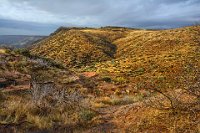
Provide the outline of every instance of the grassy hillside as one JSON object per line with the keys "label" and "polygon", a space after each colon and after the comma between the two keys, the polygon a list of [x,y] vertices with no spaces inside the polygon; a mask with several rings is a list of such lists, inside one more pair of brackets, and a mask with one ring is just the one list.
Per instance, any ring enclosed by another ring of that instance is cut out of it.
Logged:
{"label": "grassy hillside", "polygon": [[[98,73],[102,76],[107,76],[114,80],[123,80],[121,82],[129,83],[130,85],[129,89],[135,86],[140,86],[141,90],[147,88],[146,82],[151,82],[151,84],[159,84],[160,88],[167,89],[167,88],[176,89],[182,85],[184,81],[180,81],[181,76],[185,75],[186,70],[188,74],[192,75],[191,71],[195,68],[199,68],[199,42],[200,26],[191,26],[182,28],[167,30],[146,30],[132,29],[117,27],[105,27],[97,29],[93,28],[60,28],[51,36],[35,45],[31,50],[32,53],[49,58],[54,59],[65,64],[66,66],[75,67],[79,67],[78,71],[86,71],[90,72],[94,71]],[[120,90],[124,92],[124,89]]]}
{"label": "grassy hillside", "polygon": [[[94,62],[99,62],[109,60],[113,58],[115,53],[116,49],[115,45],[112,44],[109,39],[106,38],[107,35],[101,32],[100,33],[95,31],[96,30],[84,29],[61,29],[55,33],[54,34],[43,41],[35,45],[31,50],[33,54],[35,54],[57,60],[61,62],[62,62],[68,66],[81,66],[96,63]],[[107,33],[109,35],[113,33]]]}
{"label": "grassy hillside", "polygon": [[[17,50],[13,51],[9,49],[0,49],[0,116],[0,132],[16,132],[29,132],[29,131],[33,132],[37,131],[54,130],[54,126],[58,126],[63,133],[66,129],[61,128],[62,124],[67,125],[72,128],[77,128],[76,123],[81,124],[87,124],[86,120],[89,121],[96,115],[94,111],[90,110],[87,106],[85,107],[83,103],[79,104],[82,100],[81,96],[85,94],[80,89],[83,85],[79,76],[63,67],[62,65],[56,63],[52,60],[31,55],[27,50]],[[53,86],[53,90],[48,90]]]}
{"label": "grassy hillside", "polygon": [[[200,105],[199,93],[200,83],[200,26],[191,26],[182,28],[166,30],[143,30],[118,27],[86,28],[67,28],[61,27],[54,33],[43,41],[37,43],[30,48],[30,52],[22,49],[15,51],[0,49],[0,90],[0,106],[0,132],[10,132],[15,130],[21,132],[25,131],[52,132],[86,132],[90,133],[97,132],[134,132],[138,133],[149,132],[177,133],[188,132],[194,132],[196,133],[200,131]],[[44,89],[45,93],[37,90]]]}
{"label": "grassy hillside", "polygon": [[[175,89],[182,84],[184,84],[183,81],[178,82],[180,78],[177,78],[184,75],[186,71],[192,76],[191,71],[200,67],[200,47],[200,26],[196,27],[189,27],[177,29],[170,30],[156,31],[132,31],[125,37],[117,40],[112,43],[116,45],[117,49],[115,56],[115,60],[105,62],[96,64],[96,71],[102,73],[120,75],[128,79],[133,83],[138,84],[144,84],[143,87],[145,86],[145,82],[157,82],[156,87],[159,82],[163,82],[162,84],[163,89],[173,85],[174,86],[169,87]],[[169,86],[163,86],[168,84]]]}
{"label": "grassy hillside", "polygon": [[[195,69],[200,67],[200,53],[199,48],[200,38],[199,40],[200,32],[200,26],[193,26],[189,27],[167,30],[144,30],[115,27],[106,27],[98,29],[85,28],[65,29],[60,29],[52,36],[33,48],[32,53],[55,59],[66,64],[68,66],[70,63],[73,67],[78,64],[82,67],[74,71],[89,72],[97,72],[104,80],[104,76],[113,83],[124,86],[122,87],[113,87],[116,89],[106,88],[107,93],[111,91],[113,93],[123,93],[127,91],[133,93],[137,90],[148,90],[153,88],[157,88],[165,90],[172,90],[182,88],[185,86],[185,79],[181,78],[186,75],[187,78],[192,77],[195,73]],[[87,40],[97,39],[92,44],[93,47],[87,47]],[[82,35],[80,39],[73,35],[78,32]],[[106,52],[99,51],[99,49],[95,51],[97,47],[102,47]],[[64,44],[62,40],[68,40]],[[104,87],[99,90],[105,91]],[[86,57],[85,54],[87,54],[91,57]],[[106,42],[106,46],[104,43],[101,42]],[[107,46],[113,46],[108,48]],[[84,48],[84,51],[80,50]]]}

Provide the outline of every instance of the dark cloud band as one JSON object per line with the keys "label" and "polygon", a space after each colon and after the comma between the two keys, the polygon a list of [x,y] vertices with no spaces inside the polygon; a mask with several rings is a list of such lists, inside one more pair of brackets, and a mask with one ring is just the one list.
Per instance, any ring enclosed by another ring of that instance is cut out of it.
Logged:
{"label": "dark cloud band", "polygon": [[[200,0],[133,0],[103,0],[99,1],[93,0],[31,0],[2,0],[0,7],[0,27],[19,28],[30,30],[35,30],[35,33],[45,32],[46,33],[50,32],[51,30],[60,25],[67,26],[90,26],[94,27],[110,25],[121,26],[135,27],[146,28],[171,28],[183,26],[192,24],[196,22],[200,21]],[[5,12],[6,8],[9,12]],[[12,23],[11,27],[8,26]]]}

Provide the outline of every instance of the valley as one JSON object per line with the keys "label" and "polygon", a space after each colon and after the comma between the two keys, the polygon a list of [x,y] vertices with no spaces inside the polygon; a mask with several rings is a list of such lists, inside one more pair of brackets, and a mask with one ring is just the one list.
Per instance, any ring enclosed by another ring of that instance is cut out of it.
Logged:
{"label": "valley", "polygon": [[45,36],[36,36],[20,35],[0,35],[0,47],[5,46],[13,48],[20,48],[24,47],[28,45],[30,45],[45,38]]}

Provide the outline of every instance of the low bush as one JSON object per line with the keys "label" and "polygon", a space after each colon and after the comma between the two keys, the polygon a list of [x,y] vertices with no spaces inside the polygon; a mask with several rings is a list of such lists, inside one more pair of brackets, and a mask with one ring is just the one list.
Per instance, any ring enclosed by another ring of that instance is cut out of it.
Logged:
{"label": "low bush", "polygon": [[104,104],[113,105],[123,105],[130,104],[136,102],[137,102],[143,99],[143,97],[142,96],[138,94],[139,95],[134,96],[128,95],[122,97],[114,96],[110,97],[106,97],[98,101],[99,102]]}
{"label": "low bush", "polygon": [[116,84],[118,85],[128,83],[128,80],[126,78],[122,77],[115,77],[117,78],[113,78],[112,81]]}
{"label": "low bush", "polygon": [[91,110],[87,110],[86,109],[82,110],[79,114],[79,116],[82,121],[86,121],[87,122],[92,120],[96,115],[97,114],[93,111]]}
{"label": "low bush", "polygon": [[101,78],[103,79],[102,80],[109,83],[113,80],[109,77],[107,76],[106,76]]}

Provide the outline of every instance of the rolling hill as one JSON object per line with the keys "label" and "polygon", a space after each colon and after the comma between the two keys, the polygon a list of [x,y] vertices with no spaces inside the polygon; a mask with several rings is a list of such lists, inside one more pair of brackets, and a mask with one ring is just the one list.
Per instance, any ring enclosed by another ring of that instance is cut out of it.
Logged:
{"label": "rolling hill", "polygon": [[[61,27],[54,33],[49,37],[42,41],[34,45],[31,49],[32,53],[42,56],[57,60],[71,66],[76,65],[94,64],[105,65],[103,68],[107,68],[114,63],[121,63],[117,68],[123,71],[128,70],[121,67],[125,67],[135,69],[139,64],[142,65],[151,66],[152,62],[156,62],[156,65],[160,65],[166,62],[178,62],[182,61],[191,56],[198,56],[198,52],[195,51],[198,49],[199,33],[199,26],[194,26],[192,27],[186,27],[177,29],[167,30],[145,30],[133,29],[117,27],[105,27],[97,29],[93,28],[67,28]],[[168,65],[171,63],[167,63]],[[101,62],[106,61],[108,62]]]}
{"label": "rolling hill", "polygon": [[121,83],[126,83],[130,86],[117,91],[121,93],[127,89],[133,92],[132,88],[145,89],[150,89],[154,86],[158,86],[164,90],[175,89],[180,87],[184,87],[186,78],[184,81],[181,77],[188,75],[187,79],[194,74],[196,68],[200,68],[200,50],[199,46],[200,42],[200,26],[192,26],[190,27],[186,27],[167,30],[145,30],[116,27],[90,28],[65,28],[63,27],[59,29],[49,37],[42,41],[32,47],[31,52],[37,55],[46,57],[62,63],[71,68],[79,66],[78,71],[96,72],[103,76],[103,75],[109,77],[115,81]]}
{"label": "rolling hill", "polygon": [[94,62],[99,62],[113,59],[116,50],[116,46],[110,42],[124,35],[122,33],[126,31],[120,31],[122,30],[116,31],[110,31],[102,30],[87,28],[59,28],[58,30],[49,37],[38,43],[33,46],[31,50],[33,54],[35,54],[53,59],[62,62],[68,66],[81,66],[96,63]]}
{"label": "rolling hill", "polygon": [[199,132],[200,108],[199,104],[200,72],[200,26],[191,26],[182,28],[163,30],[150,30],[116,27],[88,28],[72,28],[62,27],[57,30],[48,37],[26,49],[10,50],[12,49],[0,49],[0,90],[0,106],[0,131],[5,132],[20,131],[55,132],[86,132],[90,133],[102,131],[109,132],[134,132],[138,133],[149,132],[167,132]]}

